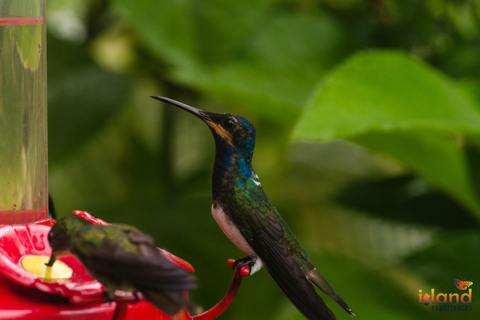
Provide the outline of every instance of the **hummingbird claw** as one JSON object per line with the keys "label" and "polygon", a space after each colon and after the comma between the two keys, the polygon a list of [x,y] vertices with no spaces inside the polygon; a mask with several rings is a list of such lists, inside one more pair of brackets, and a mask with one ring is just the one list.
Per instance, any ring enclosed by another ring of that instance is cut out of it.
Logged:
{"label": "hummingbird claw", "polygon": [[243,265],[249,262],[252,262],[252,258],[248,256],[234,260],[233,264],[232,262],[231,265],[232,269],[236,270],[239,265]]}

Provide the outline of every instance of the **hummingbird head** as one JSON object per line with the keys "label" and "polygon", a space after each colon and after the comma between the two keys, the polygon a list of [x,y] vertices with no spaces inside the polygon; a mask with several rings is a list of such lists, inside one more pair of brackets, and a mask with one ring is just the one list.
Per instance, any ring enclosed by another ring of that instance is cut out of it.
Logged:
{"label": "hummingbird head", "polygon": [[168,98],[156,96],[152,96],[152,98],[165,102],[180,108],[194,115],[208,125],[214,136],[217,148],[217,152],[226,157],[238,157],[244,160],[249,166],[253,154],[255,142],[255,128],[249,120],[241,116],[232,114],[207,112]]}
{"label": "hummingbird head", "polygon": [[51,229],[48,235],[48,239],[52,252],[51,259],[47,265],[52,266],[56,258],[62,256],[70,250],[72,242],[72,238],[74,237],[77,230],[83,226],[78,220],[72,217],[63,217],[65,218],[58,219],[55,225]]}

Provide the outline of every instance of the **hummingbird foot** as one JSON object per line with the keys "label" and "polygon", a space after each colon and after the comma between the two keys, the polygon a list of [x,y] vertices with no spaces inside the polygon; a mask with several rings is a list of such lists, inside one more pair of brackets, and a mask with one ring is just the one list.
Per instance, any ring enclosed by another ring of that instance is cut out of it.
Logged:
{"label": "hummingbird foot", "polygon": [[251,257],[247,256],[247,257],[240,258],[236,260],[231,264],[232,268],[242,276],[245,276],[252,275],[259,270],[260,270],[263,264],[261,260],[257,257]]}
{"label": "hummingbird foot", "polygon": [[249,256],[245,256],[247,257],[240,258],[235,260],[232,265],[232,269],[236,270],[240,263],[241,264],[243,265],[244,264],[252,261],[252,258]]}

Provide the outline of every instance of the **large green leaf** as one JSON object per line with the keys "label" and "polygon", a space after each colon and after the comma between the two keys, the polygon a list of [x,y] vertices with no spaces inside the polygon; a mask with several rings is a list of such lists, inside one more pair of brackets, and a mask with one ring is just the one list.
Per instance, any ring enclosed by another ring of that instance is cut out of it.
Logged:
{"label": "large green leaf", "polygon": [[337,138],[348,138],[370,131],[388,131],[402,129],[424,128],[471,131],[480,134],[480,114],[474,105],[444,76],[420,61],[410,57],[404,53],[392,51],[371,51],[358,54],[332,72],[321,84],[314,94],[294,133],[294,138],[327,141]]}
{"label": "large green leaf", "polygon": [[478,107],[480,107],[479,102],[480,104],[480,80],[472,79],[462,79],[464,80],[458,82],[459,87],[466,95],[472,99],[474,104]]}
{"label": "large green leaf", "polygon": [[474,103],[459,90],[444,76],[421,62],[400,52],[388,51],[373,51],[358,54],[331,73],[314,94],[299,122],[293,134],[294,139],[324,141],[328,141],[338,138],[349,138],[372,149],[392,155],[403,162],[434,185],[447,192],[480,217],[480,208],[471,187],[465,158],[462,150],[442,132],[465,132],[480,133],[480,114]]}

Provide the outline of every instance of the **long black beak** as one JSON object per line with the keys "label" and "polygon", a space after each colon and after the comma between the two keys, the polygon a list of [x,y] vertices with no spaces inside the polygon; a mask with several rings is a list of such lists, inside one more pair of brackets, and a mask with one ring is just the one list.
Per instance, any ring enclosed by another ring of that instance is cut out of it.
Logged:
{"label": "long black beak", "polygon": [[53,266],[53,265],[56,260],[55,254],[52,252],[49,262],[45,264],[45,265],[49,267]]}
{"label": "long black beak", "polygon": [[204,121],[212,121],[211,117],[208,116],[207,112],[205,112],[199,109],[190,106],[172,99],[164,97],[158,96],[151,96],[151,98],[167,103],[180,108],[194,115]]}

